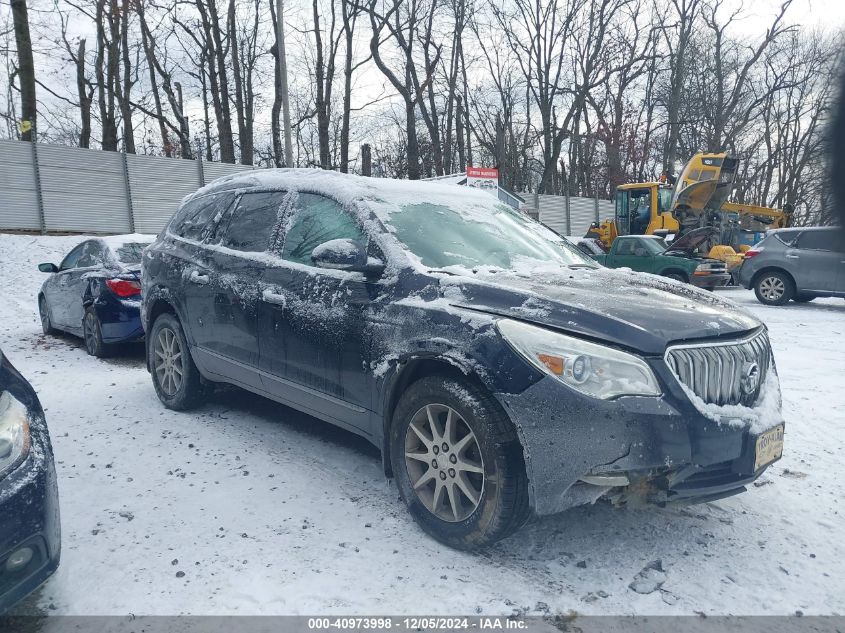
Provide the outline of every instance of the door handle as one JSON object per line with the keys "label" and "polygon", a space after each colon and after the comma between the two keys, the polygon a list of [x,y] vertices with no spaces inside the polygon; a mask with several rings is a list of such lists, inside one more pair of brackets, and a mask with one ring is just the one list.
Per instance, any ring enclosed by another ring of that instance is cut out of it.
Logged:
{"label": "door handle", "polygon": [[286,299],[285,295],[281,294],[274,293],[269,290],[263,290],[262,297],[265,302],[284,307],[286,306]]}
{"label": "door handle", "polygon": [[201,285],[207,285],[210,281],[209,275],[200,273],[198,270],[192,270],[189,276],[189,281]]}
{"label": "door handle", "polygon": [[799,257],[798,255],[792,254],[786,254],[786,258],[794,259],[798,259]]}

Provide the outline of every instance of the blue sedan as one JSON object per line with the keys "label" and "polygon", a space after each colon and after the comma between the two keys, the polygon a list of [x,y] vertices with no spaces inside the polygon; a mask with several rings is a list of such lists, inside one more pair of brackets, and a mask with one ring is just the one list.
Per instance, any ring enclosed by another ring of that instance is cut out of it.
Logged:
{"label": "blue sedan", "polygon": [[5,358],[0,349],[0,615],[38,587],[57,569],[60,557],[60,526],[58,493],[55,468],[49,435],[43,411],[35,392],[30,385]]}
{"label": "blue sedan", "polygon": [[91,239],[84,241],[71,250],[58,266],[52,263],[43,263],[38,266],[40,271],[51,274],[43,284],[38,296],[39,312],[44,333],[52,334],[59,330],[84,337],[87,352],[92,356],[101,357],[108,356],[112,344],[141,340],[144,335],[140,319],[141,290],[140,277],[141,254],[144,248],[153,241],[154,236],[135,234]]}

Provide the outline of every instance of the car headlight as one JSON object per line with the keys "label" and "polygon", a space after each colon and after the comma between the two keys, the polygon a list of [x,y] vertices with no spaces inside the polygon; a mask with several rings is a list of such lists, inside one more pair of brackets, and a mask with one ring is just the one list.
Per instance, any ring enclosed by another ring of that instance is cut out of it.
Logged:
{"label": "car headlight", "polygon": [[28,420],[26,407],[8,392],[4,391],[0,395],[0,477],[22,460],[30,449],[30,440]]}
{"label": "car headlight", "polygon": [[624,395],[661,396],[661,390],[652,370],[644,361],[636,356],[608,347],[509,319],[497,321],[498,330],[509,343],[534,366],[580,392],[596,398],[609,399]]}

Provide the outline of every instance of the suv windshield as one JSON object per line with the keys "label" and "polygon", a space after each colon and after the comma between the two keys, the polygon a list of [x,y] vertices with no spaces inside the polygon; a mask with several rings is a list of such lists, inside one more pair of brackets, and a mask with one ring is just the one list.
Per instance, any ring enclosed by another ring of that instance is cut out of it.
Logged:
{"label": "suv windshield", "polygon": [[401,206],[399,211],[390,214],[388,224],[398,239],[429,268],[445,268],[450,266],[514,268],[526,260],[536,260],[563,265],[597,266],[594,262],[548,229],[527,219],[503,205],[494,202],[481,210],[477,207],[465,211],[438,204],[420,203]]}

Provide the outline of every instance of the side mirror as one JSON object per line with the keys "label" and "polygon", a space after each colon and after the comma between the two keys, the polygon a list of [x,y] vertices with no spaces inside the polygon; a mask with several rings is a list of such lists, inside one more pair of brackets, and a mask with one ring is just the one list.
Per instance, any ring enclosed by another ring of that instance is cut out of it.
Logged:
{"label": "side mirror", "polygon": [[59,271],[59,268],[55,264],[51,263],[42,263],[38,265],[38,271],[45,273],[55,273]]}
{"label": "side mirror", "polygon": [[373,275],[381,274],[384,269],[384,264],[376,258],[368,258],[365,246],[355,239],[334,239],[319,245],[312,251],[311,260],[317,267],[363,273]]}

